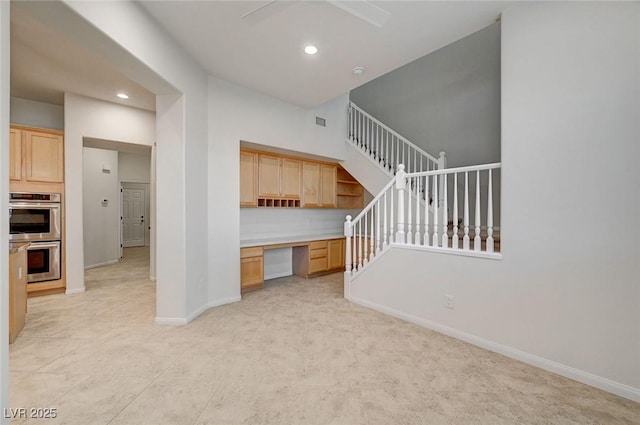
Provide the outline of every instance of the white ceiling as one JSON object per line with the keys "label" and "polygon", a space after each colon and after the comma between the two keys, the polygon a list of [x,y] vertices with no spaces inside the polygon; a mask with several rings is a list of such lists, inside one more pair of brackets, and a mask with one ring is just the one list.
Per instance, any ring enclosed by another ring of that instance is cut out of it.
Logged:
{"label": "white ceiling", "polygon": [[[111,102],[119,103],[147,110],[155,111],[155,95],[135,82],[127,78],[112,65],[81,45],[77,40],[70,39],[46,24],[30,13],[29,7],[36,7],[35,4],[22,4],[18,2],[11,3],[11,96],[19,97],[59,105],[64,104],[64,92],[70,92]],[[121,100],[115,96],[120,91],[127,93],[131,97],[126,100]]]}
{"label": "white ceiling", "polygon": [[[326,1],[297,0],[276,8],[273,13],[254,23],[240,17],[268,1],[140,1],[143,7],[212,75],[303,107],[314,107],[405,64],[490,25],[510,2],[472,1],[371,1],[391,14],[386,24],[379,28]],[[66,91],[150,110],[155,110],[155,95],[119,72],[116,66],[106,62],[72,38],[64,36],[31,15],[28,8],[12,2],[11,15],[11,85],[12,95],[62,105],[62,93]],[[302,50],[308,42],[317,45],[319,52],[314,56],[305,55]],[[126,102],[113,97],[120,90],[126,90],[131,96]],[[351,70],[357,66],[365,67],[365,73],[358,78]]]}
{"label": "white ceiling", "polygon": [[[509,2],[473,1],[371,1],[392,15],[383,27],[378,27],[356,17],[326,1],[292,1],[286,8],[278,7],[275,13],[254,24],[240,17],[268,1],[213,1],[195,2],[173,1],[140,1],[144,6],[210,74],[303,107],[311,107],[325,102],[366,82],[492,24]],[[314,56],[303,54],[303,47],[308,43],[314,43],[320,51]],[[365,73],[358,78],[351,71],[357,66],[365,67]]]}

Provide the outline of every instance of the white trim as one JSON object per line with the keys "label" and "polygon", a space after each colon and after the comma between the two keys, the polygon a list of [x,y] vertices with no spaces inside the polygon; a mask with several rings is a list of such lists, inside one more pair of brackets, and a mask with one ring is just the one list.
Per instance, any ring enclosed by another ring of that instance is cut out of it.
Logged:
{"label": "white trim", "polygon": [[459,249],[417,245],[404,244],[393,242],[389,246],[398,248],[432,252],[436,253],[454,255],[473,257],[487,259],[498,260],[502,260],[502,253],[491,253],[484,251],[479,251]]}
{"label": "white trim", "polygon": [[185,325],[189,323],[210,308],[228,304],[239,301],[241,300],[241,296],[234,296],[213,301],[206,304],[197,309],[186,318],[167,318],[155,317],[155,324],[160,325]]}
{"label": "white trim", "polygon": [[100,267],[111,265],[118,263],[121,260],[117,259],[114,259],[116,260],[112,260],[105,262],[95,264],[86,266],[85,265],[84,270],[87,270]]}
{"label": "white trim", "polygon": [[207,310],[210,307],[206,304],[197,309],[189,315],[186,319],[186,323],[190,323],[192,321]]}
{"label": "white trim", "polygon": [[265,275],[264,278],[264,280],[276,279],[277,278],[290,276],[293,274],[290,272],[284,271],[286,272],[280,272],[269,275]]}
{"label": "white trim", "polygon": [[184,318],[168,318],[156,317],[155,320],[155,324],[158,325],[185,325],[189,322]]}
{"label": "white trim", "polygon": [[83,284],[83,286],[79,288],[69,289],[68,288],[65,292],[66,295],[70,295],[79,293],[83,293],[86,292],[86,288]]}
{"label": "white trim", "polygon": [[355,144],[355,142],[348,138],[345,138],[346,142],[354,149],[370,161],[373,165],[377,167],[378,170],[386,174],[390,178],[394,177],[394,174],[390,171],[386,170],[385,168],[381,166],[379,162],[374,159],[367,153],[361,148]]}
{"label": "white trim", "polygon": [[372,302],[355,297],[350,297],[349,301],[418,325],[469,343],[485,349],[531,365],[603,390],[640,403],[640,388],[636,388],[578,369],[516,349],[455,329],[450,327]]}
{"label": "white trim", "polygon": [[224,298],[218,300],[210,301],[208,304],[208,308],[216,307],[241,301],[241,296],[239,295],[237,296],[236,296]]}

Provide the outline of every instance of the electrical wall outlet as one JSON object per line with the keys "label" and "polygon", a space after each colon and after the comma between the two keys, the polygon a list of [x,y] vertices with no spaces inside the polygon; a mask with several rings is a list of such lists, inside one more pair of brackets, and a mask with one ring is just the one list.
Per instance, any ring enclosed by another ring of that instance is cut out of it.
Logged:
{"label": "electrical wall outlet", "polygon": [[454,296],[452,295],[445,294],[445,307],[450,309],[454,309]]}

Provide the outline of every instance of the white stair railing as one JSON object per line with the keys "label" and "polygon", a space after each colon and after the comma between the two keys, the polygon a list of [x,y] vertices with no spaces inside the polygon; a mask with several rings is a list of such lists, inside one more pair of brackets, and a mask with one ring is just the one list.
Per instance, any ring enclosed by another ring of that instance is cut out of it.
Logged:
{"label": "white stair railing", "polygon": [[[442,252],[500,259],[494,244],[494,207],[499,207],[499,197],[494,194],[494,182],[499,179],[501,163],[494,163],[474,166],[410,173],[404,172],[404,165],[400,163],[396,174],[387,185],[362,211],[354,220],[347,216],[344,228],[346,240],[346,272],[351,275],[361,271],[377,256],[388,247],[392,245],[405,246],[409,245]],[[472,208],[474,237],[469,234],[471,220],[470,207]]]}
{"label": "white stair railing", "polygon": [[445,152],[440,152],[438,159],[429,154],[376,119],[353,103],[349,102],[349,111],[348,140],[365,155],[389,174],[393,175],[397,172],[399,164],[405,164],[405,172],[420,172],[446,168],[446,159]]}

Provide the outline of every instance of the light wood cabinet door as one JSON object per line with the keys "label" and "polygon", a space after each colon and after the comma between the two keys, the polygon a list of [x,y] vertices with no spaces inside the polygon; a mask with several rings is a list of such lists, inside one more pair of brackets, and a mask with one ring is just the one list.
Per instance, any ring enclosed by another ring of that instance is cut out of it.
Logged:
{"label": "light wood cabinet door", "polygon": [[10,128],[10,142],[9,149],[10,157],[10,180],[22,180],[22,131],[18,129]]}
{"label": "light wood cabinet door", "polygon": [[276,156],[260,154],[258,156],[258,197],[275,198],[280,197],[280,158]]}
{"label": "light wood cabinet door", "polygon": [[332,270],[337,269],[344,267],[344,259],[345,255],[344,250],[344,239],[335,239],[328,241],[328,269]]}
{"label": "light wood cabinet door", "polygon": [[320,206],[325,207],[329,207],[336,208],[336,195],[337,173],[337,166],[322,164],[320,166]]}
{"label": "light wood cabinet door", "polygon": [[9,283],[9,342],[13,343],[23,328],[25,324],[27,308],[27,253],[25,248],[18,252],[9,254],[9,272],[10,276]]}
{"label": "light wood cabinet door", "polygon": [[302,174],[302,166],[301,161],[288,158],[281,158],[281,196],[290,199],[301,199]]}
{"label": "light wood cabinet door", "polygon": [[248,152],[240,151],[240,207],[253,207],[257,206],[257,154],[252,152]]}
{"label": "light wood cabinet door", "polygon": [[263,247],[254,247],[250,248],[241,248],[241,292],[245,292],[251,290],[258,289],[263,286],[264,278],[264,264]]}
{"label": "light wood cabinet door", "polygon": [[23,131],[24,146],[25,152],[25,180],[39,182],[54,182],[59,183],[64,181],[63,168],[64,161],[63,154],[63,137],[59,135],[35,132],[33,131]]}
{"label": "light wood cabinet door", "polygon": [[320,204],[320,164],[308,162],[304,161],[302,168],[302,207],[318,207]]}

